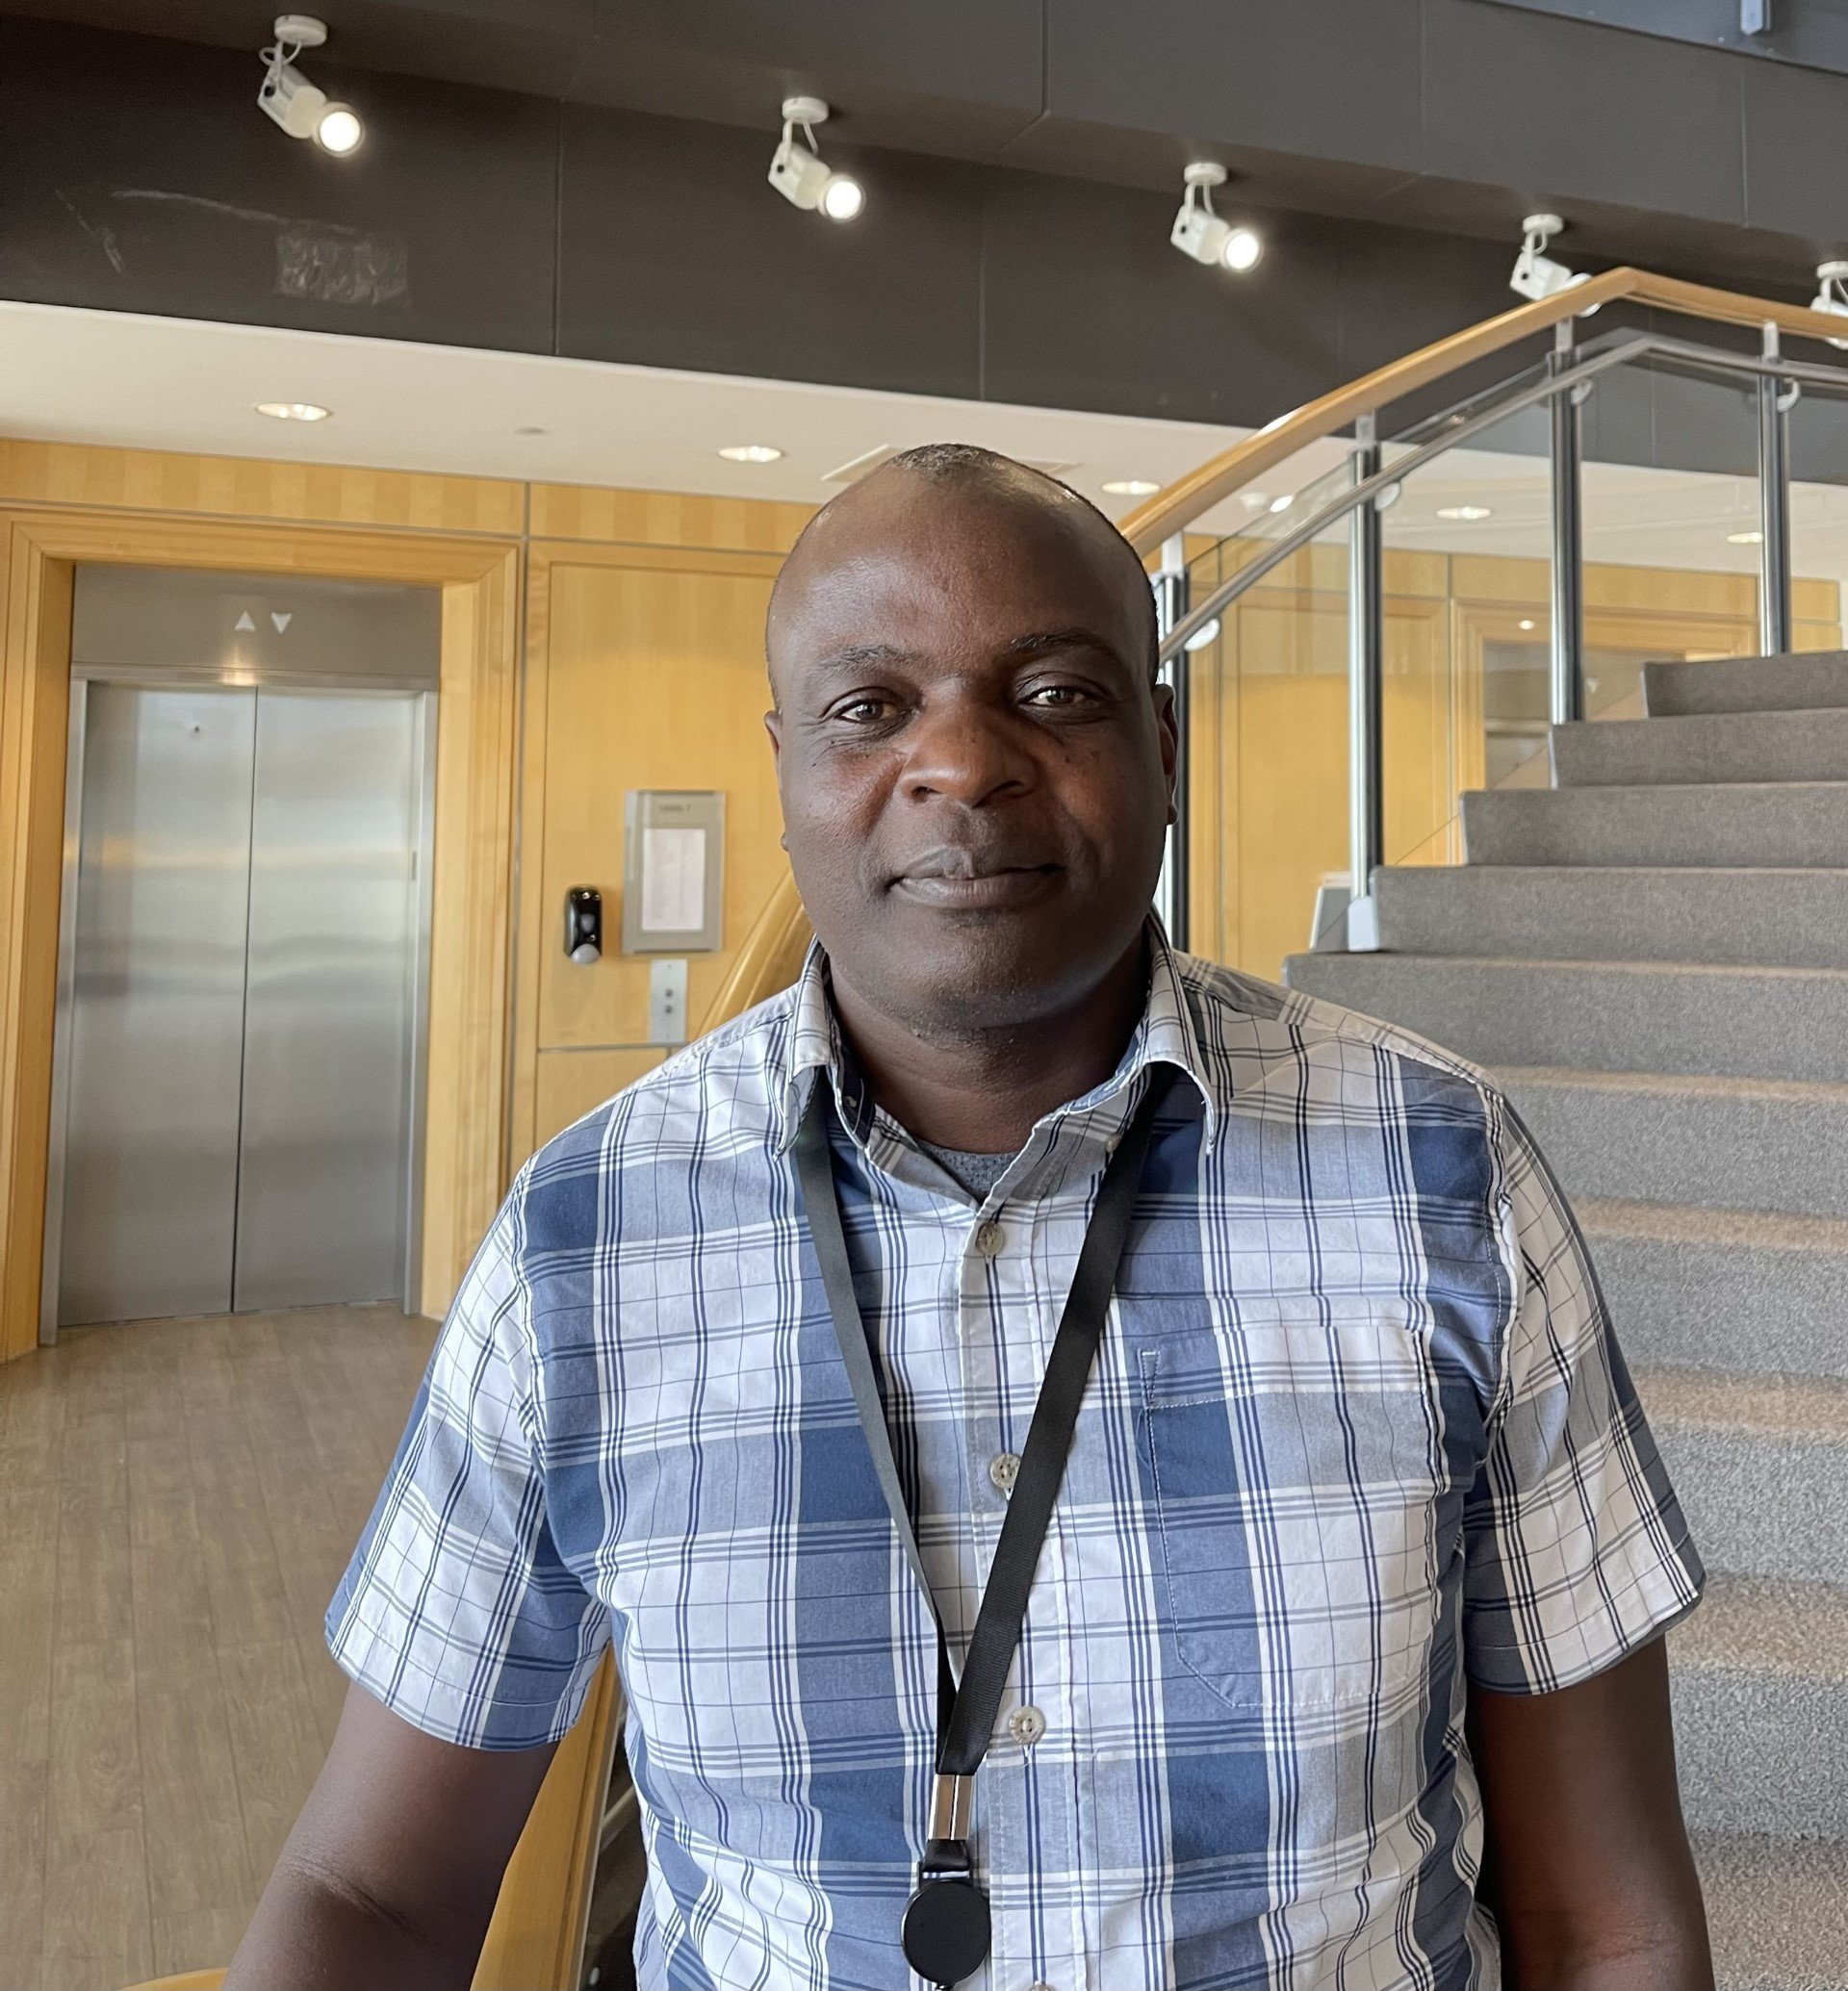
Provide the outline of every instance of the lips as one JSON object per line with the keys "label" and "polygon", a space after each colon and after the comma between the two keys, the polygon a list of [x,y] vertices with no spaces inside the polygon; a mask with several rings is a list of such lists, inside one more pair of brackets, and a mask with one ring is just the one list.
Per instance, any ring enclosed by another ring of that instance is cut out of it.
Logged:
{"label": "lips", "polygon": [[945,909],[998,909],[1022,906],[1043,896],[1054,884],[1064,868],[1054,863],[1013,863],[961,850],[943,850],[920,857],[891,881],[891,890],[917,903]]}

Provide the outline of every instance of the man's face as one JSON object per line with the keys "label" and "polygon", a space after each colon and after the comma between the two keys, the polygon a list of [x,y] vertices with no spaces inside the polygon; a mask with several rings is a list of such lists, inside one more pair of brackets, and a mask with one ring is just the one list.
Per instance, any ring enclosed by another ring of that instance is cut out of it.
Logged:
{"label": "man's face", "polygon": [[837,978],[891,1017],[923,1032],[1015,1026],[1081,1003],[1135,943],[1159,876],[1176,758],[1169,694],[1149,682],[1145,584],[1091,520],[987,492],[897,473],[860,490],[819,528],[780,591],[769,634],[784,838],[800,891]]}

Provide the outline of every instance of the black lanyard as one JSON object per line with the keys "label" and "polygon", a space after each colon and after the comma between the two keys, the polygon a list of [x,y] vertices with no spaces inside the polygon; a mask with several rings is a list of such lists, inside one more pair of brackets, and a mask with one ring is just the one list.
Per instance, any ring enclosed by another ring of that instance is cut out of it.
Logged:
{"label": "black lanyard", "polygon": [[931,1984],[951,1987],[978,1970],[991,1947],[988,1900],[975,1882],[968,1842],[975,1774],[986,1753],[1021,1632],[1023,1618],[1126,1240],[1162,1087],[1155,1079],[1107,1166],[1042,1381],[959,1685],[954,1679],[946,1638],[904,1497],[845,1244],[830,1150],[831,1088],[819,1074],[794,1147],[803,1198],[841,1353],[874,1467],[906,1558],[930,1605],[938,1645],[938,1733],[933,1802],[916,1889],[905,1912],[901,1940],[907,1962]]}

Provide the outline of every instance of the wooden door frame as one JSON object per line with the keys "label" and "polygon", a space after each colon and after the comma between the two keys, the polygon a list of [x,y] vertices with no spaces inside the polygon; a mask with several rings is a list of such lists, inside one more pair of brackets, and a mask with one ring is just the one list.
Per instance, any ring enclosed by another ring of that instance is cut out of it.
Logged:
{"label": "wooden door frame", "polygon": [[0,513],[0,1362],[38,1347],[63,852],[73,569],[80,562],[321,576],[437,586],[442,596],[421,1278],[424,1312],[443,1311],[504,1188],[520,569],[518,541],[290,524],[13,508]]}

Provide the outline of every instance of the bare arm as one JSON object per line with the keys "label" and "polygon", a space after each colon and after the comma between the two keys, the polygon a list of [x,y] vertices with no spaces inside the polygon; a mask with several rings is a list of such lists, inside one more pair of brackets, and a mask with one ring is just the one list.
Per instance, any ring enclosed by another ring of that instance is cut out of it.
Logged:
{"label": "bare arm", "polygon": [[468,1991],[505,1868],[553,1754],[553,1746],[509,1752],[462,1748],[425,1736],[357,1686],[349,1688],[334,1746],[276,1865],[224,1982],[229,1991]]}
{"label": "bare arm", "polygon": [[1674,1758],[1665,1645],[1657,1638],[1606,1672],[1578,1686],[1535,1697],[1473,1690],[1469,1705],[1472,1744],[1483,1785],[1489,1843],[1484,1893],[1500,1924],[1507,1991],[1711,1991],[1713,1979],[1701,1893],[1681,1817]]}

